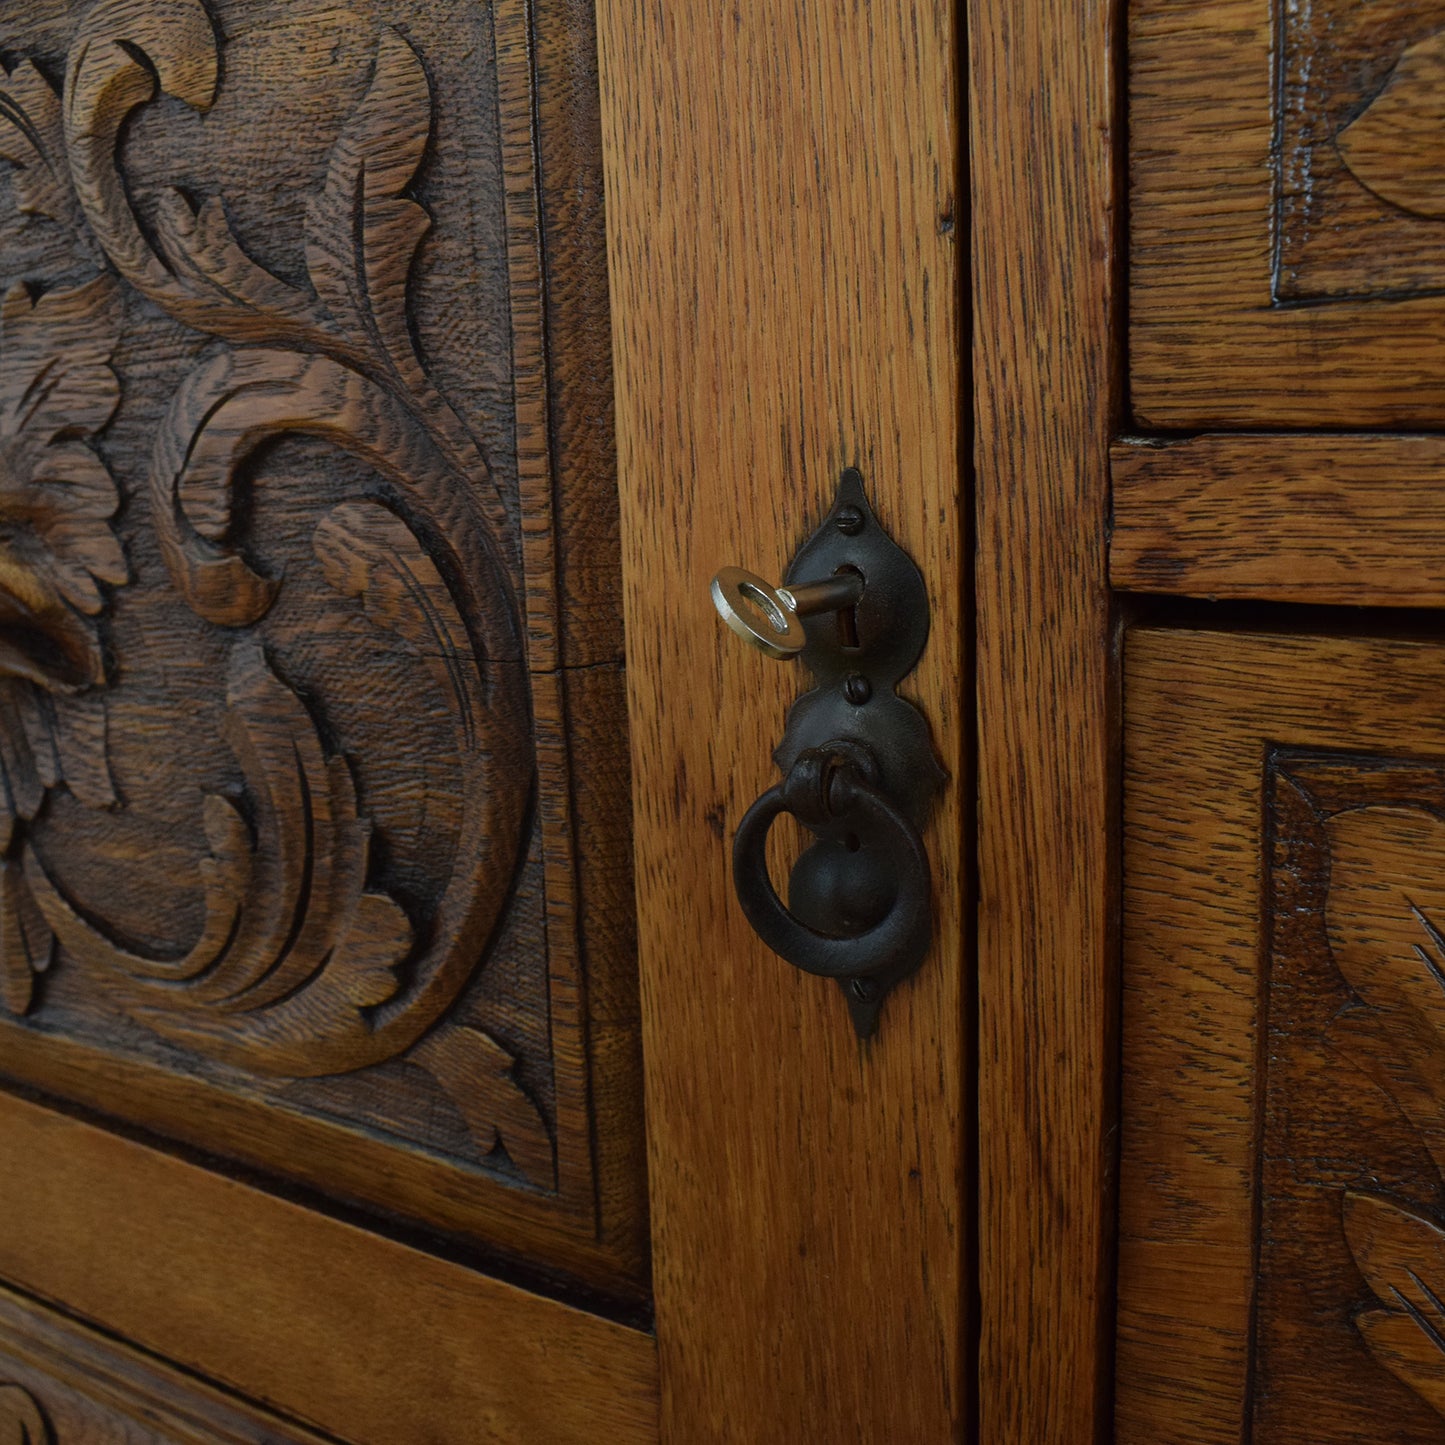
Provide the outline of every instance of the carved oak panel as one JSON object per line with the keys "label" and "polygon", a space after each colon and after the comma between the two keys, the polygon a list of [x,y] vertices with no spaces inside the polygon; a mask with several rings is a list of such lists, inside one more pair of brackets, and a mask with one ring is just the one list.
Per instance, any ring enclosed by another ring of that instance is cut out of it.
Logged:
{"label": "carved oak panel", "polygon": [[1276,7],[1279,65],[1275,294],[1278,301],[1361,299],[1423,294],[1445,288],[1445,149],[1445,5],[1436,0],[1389,0],[1382,4],[1338,3]]}
{"label": "carved oak panel", "polygon": [[1121,1442],[1255,1441],[1262,1445],[1445,1440],[1445,723],[1445,643],[1139,630],[1130,637],[1127,673],[1123,1062],[1116,1425]]}
{"label": "carved oak panel", "polygon": [[1128,12],[1128,183],[1130,398],[1139,423],[1148,428],[1299,426],[1323,428],[1437,426],[1445,416],[1445,58],[1445,6],[1437,0],[1130,0]]}
{"label": "carved oak panel", "polygon": [[643,1229],[617,544],[592,43],[586,8],[383,3],[25,0],[0,14],[0,1071],[17,1080],[334,1197],[632,1292],[642,1287]]}
{"label": "carved oak panel", "polygon": [[1274,1439],[1316,1411],[1332,1419],[1337,1439],[1378,1429],[1383,1412],[1396,1439],[1445,1436],[1445,1181],[1441,1171],[1445,1095],[1445,762],[1317,752],[1271,752],[1265,770],[1267,848],[1264,905],[1269,930],[1266,993],[1255,1360],[1264,1388],[1255,1393],[1253,1422],[1260,1439]]}

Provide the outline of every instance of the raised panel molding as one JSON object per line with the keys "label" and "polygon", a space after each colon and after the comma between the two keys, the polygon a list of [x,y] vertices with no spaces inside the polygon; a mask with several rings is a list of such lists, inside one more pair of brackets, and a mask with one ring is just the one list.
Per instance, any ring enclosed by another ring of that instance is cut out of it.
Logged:
{"label": "raised panel molding", "polygon": [[559,231],[555,185],[600,193],[593,75],[561,98],[559,55],[589,49],[591,33],[538,31],[521,1],[473,7],[102,0],[85,8],[20,4],[0,19],[0,884],[0,1068],[16,1079],[335,1196],[636,1293],[645,1273],[620,612],[600,212]]}
{"label": "raised panel molding", "polygon": [[1138,430],[1438,430],[1445,406],[1445,253],[1440,245],[1445,112],[1440,81],[1445,60],[1445,0],[1133,0],[1126,8],[1128,61],[1129,407]]}

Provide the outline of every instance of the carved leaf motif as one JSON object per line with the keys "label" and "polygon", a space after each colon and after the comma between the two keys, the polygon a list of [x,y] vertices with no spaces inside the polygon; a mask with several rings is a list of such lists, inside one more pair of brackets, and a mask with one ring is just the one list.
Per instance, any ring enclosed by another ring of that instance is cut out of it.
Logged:
{"label": "carved leaf motif", "polygon": [[45,919],[69,955],[112,978],[130,1010],[151,1028],[220,1058],[266,1073],[305,1078],[351,1064],[371,1035],[370,1011],[394,997],[413,942],[411,922],[391,898],[368,889],[370,824],[358,814],[355,787],[345,758],[325,756],[313,724],[298,696],[275,676],[255,642],[245,642],[233,654],[225,738],[242,763],[256,834],[228,798],[207,798],[204,818],[211,849],[202,871],[207,916],[198,940],[176,957],[150,957],[126,948],[64,896],[32,847],[25,852],[26,878]]}
{"label": "carved leaf motif", "polygon": [[1338,133],[1334,141],[1345,164],[1363,185],[1386,203],[1424,218],[1445,220],[1445,30],[1407,47],[1385,86],[1360,115]]}
{"label": "carved leaf motif", "polygon": [[450,695],[461,734],[460,747],[465,753],[475,745],[477,724],[484,709],[479,678],[468,662],[471,646],[466,629],[438,569],[401,519],[386,509],[373,503],[348,503],[332,509],[318,526],[312,544],[329,584],[342,595],[361,598],[371,623],[404,639],[428,666],[441,692]]}
{"label": "carved leaf motif", "polygon": [[85,441],[106,426],[118,402],[118,384],[109,363],[116,340],[116,287],[107,276],[81,286],[50,291],[37,300],[23,287],[13,288],[0,303],[0,855],[0,1004],[17,1015],[30,1008],[36,975],[49,965],[53,943],[11,850],[19,826],[37,816],[47,791],[65,780],[79,800],[94,807],[113,804],[103,696],[84,693],[105,679],[98,618],[106,602],[100,584],[119,585],[127,580],[126,560],[110,525],[119,497],[107,468]]}
{"label": "carved leaf motif", "polygon": [[[409,196],[431,128],[431,94],[421,60],[396,30],[379,30],[372,76],[331,149],[324,185],[306,207],[307,288],[292,287],[256,264],[232,231],[221,196],[196,206],[177,189],[155,191],[150,224],[141,226],[119,168],[119,135],[133,112],[163,93],[204,114],[215,101],[219,79],[217,35],[201,0],[97,0],[81,22],[69,55],[62,105],[37,74],[15,72],[68,162],[70,182],[56,194],[84,218],[120,276],[179,320],[231,343],[183,382],[156,440],[150,514],[174,583],[197,614],[226,627],[247,627],[265,615],[282,581],[244,558],[234,531],[234,493],[241,464],[266,442],[289,433],[320,437],[360,458],[381,478],[383,501],[335,507],[315,531],[315,551],[332,586],[412,651],[451,707],[456,741],[412,761],[456,807],[457,854],[419,947],[405,911],[369,881],[371,836],[348,759],[324,748],[318,723],[249,638],[233,646],[225,737],[242,768],[246,796],[204,798],[203,920],[197,936],[153,953],[129,946],[98,913],[64,894],[22,828],[0,846],[0,979],[6,999],[24,1008],[57,940],[72,962],[106,976],[108,995],[154,1031],[244,1068],[293,1078],[348,1071],[411,1049],[464,987],[511,894],[534,770],[516,584],[521,559],[501,550],[514,525],[477,445],[426,376],[406,322],[408,276],[430,218]],[[107,423],[115,402],[107,350],[87,392],[95,414],[76,412],[46,443],[47,512],[35,524],[54,548],[54,593],[90,626],[94,665],[73,686],[102,680],[93,620],[105,598],[96,583],[124,581],[124,563],[109,531],[115,487],[83,439]],[[450,1025],[414,1048],[409,1063],[437,1060],[459,1109],[485,1149],[498,1144],[537,1185],[555,1185],[552,1137],[504,1047],[478,1031]],[[105,715],[83,698],[62,723],[49,696],[37,731],[26,705],[0,691],[0,759],[18,817],[30,817],[62,777],[83,800],[114,800],[104,748]],[[31,167],[40,153],[0,115],[0,129]],[[0,616],[0,677],[8,632]],[[7,581],[0,549],[0,602]],[[89,355],[71,339],[67,356]]]}
{"label": "carved leaf motif", "polygon": [[31,61],[24,60],[8,75],[0,69],[0,158],[16,167],[14,185],[16,204],[21,213],[47,216],[78,232],[82,218],[71,187],[65,155],[61,100]]}
{"label": "carved leaf motif", "polygon": [[121,584],[127,580],[126,561],[109,523],[119,503],[116,488],[102,460],[82,442],[106,426],[118,402],[120,389],[108,362],[116,342],[114,281],[99,277],[78,288],[51,291],[35,301],[21,285],[11,289],[0,303],[0,672],[52,690],[73,690],[103,681],[102,657],[94,620],[104,605],[98,583]]}
{"label": "carved leaf motif", "polygon": [[46,1417],[35,1397],[23,1387],[12,1382],[0,1381],[0,1445],[52,1445],[53,1437]]}
{"label": "carved leaf motif", "polygon": [[159,434],[151,474],[153,517],[171,576],[191,606],[209,620],[228,626],[245,626],[262,617],[275,597],[277,581],[261,576],[223,542],[230,530],[236,470],[262,443],[286,433],[318,436],[359,457],[382,474],[397,496],[406,497],[460,553],[461,573],[470,579],[479,614],[472,619],[490,657],[515,657],[519,646],[508,575],[491,539],[506,522],[493,494],[465,489],[444,453],[391,392],[331,358],[284,351],[254,350],[218,355],[187,378],[173,400]]}
{"label": "carved leaf motif", "polygon": [[470,1132],[483,1151],[491,1151],[499,1142],[512,1162],[530,1182],[545,1189],[555,1186],[554,1148],[550,1132],[536,1105],[518,1083],[513,1072],[517,1061],[497,1042],[479,1029],[460,1026],[440,1029],[423,1039],[410,1054],[407,1061],[424,1067],[447,1094],[467,1124]]}
{"label": "carved leaf motif", "polygon": [[1445,1165],[1445,968],[1445,822],[1419,808],[1374,806],[1339,813],[1329,821],[1330,883],[1326,912],[1331,952],[1342,975],[1367,1008],[1346,1019],[1344,1032],[1361,1040],[1360,1055],[1420,1133],[1438,1166]]}
{"label": "carved leaf motif", "polygon": [[421,206],[403,196],[421,162],[429,134],[431,107],[427,77],[415,52],[395,30],[386,27],[379,36],[372,81],[333,148],[323,189],[309,200],[306,215],[307,262],[311,280],[335,322],[369,352],[383,360],[408,387],[422,390],[429,385],[415,356],[405,314],[407,283],[415,253],[431,221]]}
{"label": "carved leaf motif", "polygon": [[31,1006],[35,975],[48,969],[53,954],[54,938],[31,894],[21,866],[15,859],[3,858],[0,862],[0,1000],[9,1011],[17,1016],[25,1014]]}
{"label": "carved leaf motif", "polygon": [[1445,1415],[1445,1232],[1430,1220],[1374,1195],[1350,1192],[1345,1197],[1343,1214],[1346,1237],[1361,1273],[1384,1309],[1361,1311],[1355,1324],[1378,1360],[1440,1413]]}
{"label": "carved leaf motif", "polygon": [[185,323],[235,341],[311,341],[328,331],[311,298],[255,264],[233,236],[219,200],[206,203],[197,214],[174,188],[162,194],[157,227],[163,255],[153,250],[132,209],[117,162],[120,131],[131,112],[161,91],[204,114],[214,103],[219,74],[215,32],[200,0],[103,0],[88,12],[69,51],[64,98],[65,145],[76,197],[91,228],[122,277]]}

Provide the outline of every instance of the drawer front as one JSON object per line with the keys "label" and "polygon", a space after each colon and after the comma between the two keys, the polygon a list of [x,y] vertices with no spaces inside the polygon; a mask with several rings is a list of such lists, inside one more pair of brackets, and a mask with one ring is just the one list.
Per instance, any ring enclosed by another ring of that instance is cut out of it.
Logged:
{"label": "drawer front", "polygon": [[1134,0],[1129,11],[1130,400],[1142,426],[1426,426],[1445,418],[1445,97],[1445,5],[1439,0],[1326,0],[1298,5],[1252,0]]}
{"label": "drawer front", "polygon": [[1258,1444],[1445,1439],[1445,720],[1445,643],[1136,630],[1127,647],[1125,918],[1117,1393],[1118,1439],[1138,1445],[1251,1439]]}

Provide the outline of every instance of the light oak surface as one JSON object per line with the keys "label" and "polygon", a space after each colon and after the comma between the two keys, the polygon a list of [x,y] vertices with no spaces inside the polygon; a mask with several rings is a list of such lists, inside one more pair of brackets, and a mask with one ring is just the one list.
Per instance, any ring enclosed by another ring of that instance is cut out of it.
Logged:
{"label": "light oak surface", "polygon": [[1105,1427],[1110,1292],[1112,1057],[1113,726],[1110,712],[1111,640],[1105,566],[1107,445],[1118,410],[1112,308],[1114,106],[1111,3],[974,1],[968,8],[971,97],[974,454],[977,522],[980,1232],[981,1440],[1085,1442]]}
{"label": "light oak surface", "polygon": [[[12,1292],[0,1288],[0,1438],[21,1445],[173,1445],[325,1445],[329,1438],[251,1405]],[[16,1423],[24,1427],[17,1440]]]}
{"label": "light oak surface", "polygon": [[1340,0],[1284,7],[1267,0],[1139,0],[1128,7],[1129,399],[1139,426],[1149,428],[1437,426],[1445,417],[1445,308],[1441,210],[1419,207],[1419,193],[1439,185],[1430,175],[1442,123],[1437,34],[1445,19],[1436,4],[1358,5]]}
{"label": "light oak surface", "polygon": [[[948,1440],[970,1406],[964,1358],[965,1079],[973,1064],[963,1028],[967,934],[960,906],[966,814],[964,532],[958,404],[960,298],[956,40],[948,4],[720,7],[700,0],[604,0],[599,7],[634,759],[654,1273],[664,1436],[676,1441]],[[792,970],[754,939],[731,894],[728,842],[745,808],[777,778],[771,759],[787,704],[805,684],[798,672],[746,648],[713,617],[707,582],[720,565],[738,563],[774,577],[824,514],[845,464],[860,466],[880,519],[917,560],[929,585],[933,637],[904,690],[921,701],[951,781],[927,835],[939,908],[936,942],[920,972],[886,1001],[877,1037],[860,1046],[834,985]]]}
{"label": "light oak surface", "polygon": [[0,1096],[0,1276],[164,1357],[196,1370],[292,1416],[359,1445],[395,1445],[399,1442],[651,1441],[657,1434],[657,1359],[651,1337],[393,1242],[12,1096]]}
{"label": "light oak surface", "polygon": [[1268,600],[1318,604],[1438,607],[1445,604],[1445,513],[1440,506],[1445,464],[1445,439],[1435,435],[1302,434],[1213,434],[1171,441],[1124,440],[1112,448],[1113,513],[1109,555],[1111,583],[1119,589],[1207,598]]}

